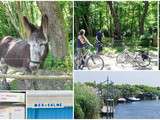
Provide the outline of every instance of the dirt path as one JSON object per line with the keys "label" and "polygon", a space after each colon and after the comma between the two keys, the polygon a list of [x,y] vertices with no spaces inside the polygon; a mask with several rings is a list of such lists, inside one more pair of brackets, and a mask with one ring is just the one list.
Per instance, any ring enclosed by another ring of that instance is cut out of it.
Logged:
{"label": "dirt path", "polygon": [[[149,56],[151,57],[151,61],[150,65],[146,67],[142,67],[135,65],[134,65],[130,63],[121,63],[117,64],[116,60],[116,56],[119,54],[106,54],[100,55],[103,59],[105,64],[104,65],[103,71],[104,70],[158,70],[158,57],[157,52],[152,52]],[[87,70],[87,68],[84,68],[84,70]],[[97,70],[99,69],[95,69],[93,70]]]}

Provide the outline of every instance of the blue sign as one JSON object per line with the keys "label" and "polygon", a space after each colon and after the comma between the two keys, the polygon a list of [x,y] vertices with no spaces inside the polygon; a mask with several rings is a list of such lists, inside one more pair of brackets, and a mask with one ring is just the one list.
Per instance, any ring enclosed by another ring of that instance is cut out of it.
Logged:
{"label": "blue sign", "polygon": [[27,119],[73,119],[73,107],[65,107],[63,108],[27,108]]}
{"label": "blue sign", "polygon": [[47,107],[54,108],[59,107],[57,108],[65,106],[61,103],[38,103],[34,104],[35,109],[36,108]]}

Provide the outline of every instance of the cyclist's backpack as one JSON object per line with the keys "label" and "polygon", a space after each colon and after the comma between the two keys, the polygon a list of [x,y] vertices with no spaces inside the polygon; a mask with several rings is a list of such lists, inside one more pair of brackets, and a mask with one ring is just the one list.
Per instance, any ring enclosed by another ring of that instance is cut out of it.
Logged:
{"label": "cyclist's backpack", "polygon": [[142,56],[143,60],[148,59],[148,57],[149,57],[147,52],[142,52]]}

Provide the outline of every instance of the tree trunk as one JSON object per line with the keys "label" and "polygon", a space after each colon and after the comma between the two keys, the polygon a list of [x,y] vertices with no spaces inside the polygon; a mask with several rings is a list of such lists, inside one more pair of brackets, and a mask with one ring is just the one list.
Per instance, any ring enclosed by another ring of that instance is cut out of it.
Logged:
{"label": "tree trunk", "polygon": [[144,1],[144,10],[142,15],[140,19],[139,28],[139,33],[140,35],[144,34],[144,23],[148,10],[149,2],[148,1]]}
{"label": "tree trunk", "polygon": [[114,31],[113,38],[114,38],[113,43],[114,46],[121,46],[122,45],[121,36],[121,32],[120,21],[118,15],[113,6],[113,2],[111,1],[107,1],[108,4],[110,9],[111,14],[113,18],[114,27]]}
{"label": "tree trunk", "polygon": [[135,8],[132,8],[132,12],[133,16],[132,14],[132,20],[130,28],[131,28],[131,35],[133,36],[135,32],[134,23],[135,25],[135,19],[134,21],[135,15]]}
{"label": "tree trunk", "polygon": [[[75,10],[74,21],[74,35],[77,36],[78,36],[78,33],[80,29],[80,25],[79,22],[79,20],[80,22],[79,17],[76,13],[76,12]],[[75,9],[77,7],[78,8],[79,7],[76,1],[74,4]]]}
{"label": "tree trunk", "polygon": [[155,33],[153,33],[153,46],[156,47],[157,47],[157,42],[158,42],[157,38],[157,34]]}
{"label": "tree trunk", "polygon": [[80,29],[79,24],[79,18],[76,16],[74,19],[75,23],[74,21],[74,33],[77,37],[78,35],[78,33]]}
{"label": "tree trunk", "polygon": [[65,30],[64,24],[64,20],[62,12],[60,9],[60,6],[58,2],[56,1],[47,1],[43,2],[41,1],[37,1],[37,4],[42,14],[46,14],[47,15],[49,20],[48,31],[48,36],[50,43],[52,55],[57,58],[64,58],[66,56],[67,52],[67,40]]}
{"label": "tree trunk", "polygon": [[102,29],[103,25],[102,14],[102,13],[103,12],[99,11],[99,23],[100,21],[99,25],[99,29]]}

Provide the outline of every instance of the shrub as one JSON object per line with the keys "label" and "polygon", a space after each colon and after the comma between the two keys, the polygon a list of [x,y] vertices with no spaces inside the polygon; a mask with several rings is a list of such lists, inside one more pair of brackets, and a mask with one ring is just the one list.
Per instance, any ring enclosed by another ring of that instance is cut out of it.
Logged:
{"label": "shrub", "polygon": [[72,70],[72,59],[69,55],[64,58],[65,59],[53,58],[52,56],[50,52],[49,52],[46,59],[45,60],[44,64],[42,68],[45,69],[51,70],[54,71],[61,71],[70,73]]}
{"label": "shrub", "polygon": [[145,47],[149,47],[151,45],[152,35],[149,33],[145,33],[143,36],[142,34],[140,38],[141,40],[141,45]]}
{"label": "shrub", "polygon": [[100,98],[98,97],[93,89],[94,88],[88,87],[90,86],[83,85],[79,83],[78,83],[76,84],[75,85],[75,118],[80,119],[94,119],[99,118],[100,104]]}

